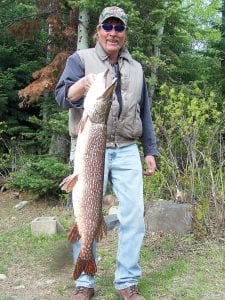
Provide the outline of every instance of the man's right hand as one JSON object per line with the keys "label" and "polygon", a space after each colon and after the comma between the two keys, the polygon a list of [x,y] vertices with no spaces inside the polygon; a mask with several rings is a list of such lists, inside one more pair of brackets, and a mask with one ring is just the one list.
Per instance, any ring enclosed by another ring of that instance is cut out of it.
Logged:
{"label": "man's right hand", "polygon": [[90,87],[94,81],[96,77],[96,74],[91,73],[85,76],[81,79],[79,79],[83,81],[83,86],[85,93],[84,93],[85,95],[88,91]]}
{"label": "man's right hand", "polygon": [[68,92],[68,97],[71,102],[75,102],[77,101],[88,92],[89,89],[94,80],[95,80],[96,74],[90,73],[79,80],[69,87]]}

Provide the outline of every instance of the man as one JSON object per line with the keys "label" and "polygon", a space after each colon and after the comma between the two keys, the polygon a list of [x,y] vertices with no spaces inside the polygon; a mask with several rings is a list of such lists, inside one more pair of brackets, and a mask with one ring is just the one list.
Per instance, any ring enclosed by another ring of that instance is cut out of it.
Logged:
{"label": "man", "polygon": [[[156,152],[156,140],[150,113],[148,93],[142,67],[137,61],[133,60],[125,46],[128,31],[126,14],[120,7],[107,7],[101,12],[96,30],[97,42],[95,48],[81,50],[76,52],[68,58],[65,69],[56,87],[56,100],[61,107],[76,108],[82,108],[84,96],[87,92],[96,74],[101,72],[108,68],[111,77],[117,77],[117,83],[107,125],[107,141],[105,159],[104,191],[106,188],[108,179],[119,202],[118,215],[120,226],[118,236],[118,250],[114,284],[117,295],[126,300],[139,300],[144,299],[137,290],[138,281],[141,275],[141,271],[138,261],[144,234],[143,174],[141,160],[136,142],[140,137],[147,167],[146,175],[152,175],[156,168],[155,158]],[[90,299],[94,294],[94,276],[82,274],[76,282],[77,290],[72,299]],[[74,260],[79,254],[79,242],[73,245]]]}

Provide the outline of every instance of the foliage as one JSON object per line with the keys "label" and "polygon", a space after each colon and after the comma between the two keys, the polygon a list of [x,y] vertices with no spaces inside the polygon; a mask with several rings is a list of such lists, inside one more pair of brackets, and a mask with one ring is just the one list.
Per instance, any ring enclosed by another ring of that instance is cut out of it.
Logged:
{"label": "foliage", "polygon": [[35,81],[19,91],[19,97],[22,98],[22,102],[20,103],[20,107],[23,107],[22,108],[35,102],[43,95],[54,90],[55,87],[58,80],[58,73],[63,71],[63,69],[66,60],[71,53],[67,52],[62,52],[57,55],[51,63],[40,70],[33,73],[32,76]]}
{"label": "foliage", "polygon": [[159,173],[158,169],[154,174],[154,176],[148,177],[149,176],[144,176],[144,198],[146,202],[152,201],[153,199],[168,198],[168,192],[166,188],[167,183],[166,174],[166,173],[162,171],[162,168]]}
{"label": "foliage", "polygon": [[63,178],[69,174],[70,170],[69,166],[59,161],[52,157],[44,156],[33,156],[35,157],[26,158],[26,160],[24,156],[24,163],[16,172],[11,172],[8,181],[8,187],[20,190],[21,191],[30,191],[35,193],[41,196],[45,196],[54,197],[60,193],[59,184]]}
{"label": "foliage", "polygon": [[37,114],[40,112],[34,107],[27,110],[21,110],[18,106],[18,95],[17,93],[20,88],[29,83],[32,78],[31,76],[32,72],[39,68],[43,62],[43,58],[40,54],[40,51],[35,47],[37,47],[36,43],[26,41],[18,42],[11,35],[10,45],[7,46],[6,40],[0,38],[1,43],[0,48],[1,73],[0,76],[0,119],[5,122],[4,136],[4,140],[6,144],[10,145],[13,140],[17,139],[18,144],[30,145],[30,141],[25,140],[25,136],[32,132],[34,133],[36,128],[32,128],[28,120],[30,114]]}
{"label": "foliage", "polygon": [[[224,164],[224,157],[221,152],[224,147],[224,143],[221,137],[225,134],[224,119],[224,111],[221,111],[218,104],[221,100],[216,98],[216,94],[213,91],[201,90],[198,83],[193,83],[187,86],[171,87],[164,83],[160,89],[160,100],[153,109],[157,135],[159,142],[159,163],[160,183],[164,180],[167,191],[164,189],[164,195],[169,194],[172,199],[176,199],[177,190],[184,192],[185,196],[181,201],[188,201],[194,204],[196,208],[195,216],[198,221],[205,225],[209,226],[209,215],[214,215],[209,208],[214,206],[214,211],[224,206],[224,191],[225,185]],[[217,222],[223,224],[225,219],[217,214]]]}

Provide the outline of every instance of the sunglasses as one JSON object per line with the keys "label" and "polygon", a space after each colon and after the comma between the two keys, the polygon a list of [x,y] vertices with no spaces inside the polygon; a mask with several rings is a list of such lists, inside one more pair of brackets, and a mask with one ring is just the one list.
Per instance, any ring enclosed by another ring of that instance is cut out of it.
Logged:
{"label": "sunglasses", "polygon": [[104,31],[109,32],[113,29],[117,32],[123,32],[126,28],[127,30],[127,26],[123,25],[114,25],[110,23],[103,23],[99,25],[99,26],[103,28]]}

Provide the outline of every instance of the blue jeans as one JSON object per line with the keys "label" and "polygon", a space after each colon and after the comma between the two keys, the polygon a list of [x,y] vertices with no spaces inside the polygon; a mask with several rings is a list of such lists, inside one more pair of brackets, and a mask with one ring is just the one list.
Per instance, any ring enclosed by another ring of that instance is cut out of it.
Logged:
{"label": "blue jeans", "polygon": [[[144,212],[143,189],[142,166],[138,149],[136,144],[131,145],[119,148],[107,148],[105,158],[104,191],[106,191],[108,179],[111,183],[113,192],[114,192],[119,202],[118,213],[118,218],[120,222],[120,226],[118,234],[118,244],[116,266],[114,285],[116,289],[123,289],[135,284],[137,284],[141,274],[141,270],[138,261],[145,230],[144,225]],[[76,281],[76,286],[94,287],[94,276],[89,276],[83,273]],[[80,242],[78,242],[73,245],[73,256],[75,262],[77,259],[80,247]],[[96,244],[94,244],[94,252],[96,255]]]}

